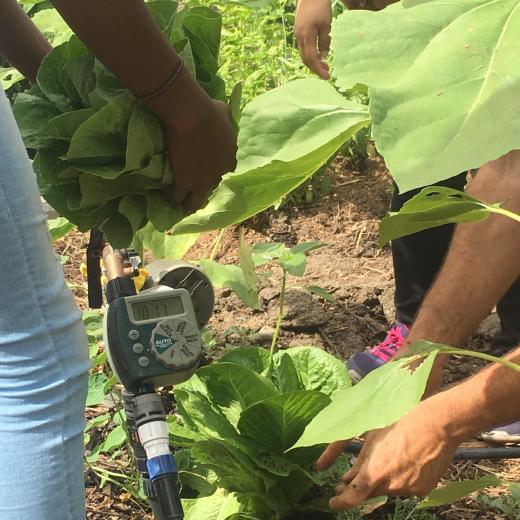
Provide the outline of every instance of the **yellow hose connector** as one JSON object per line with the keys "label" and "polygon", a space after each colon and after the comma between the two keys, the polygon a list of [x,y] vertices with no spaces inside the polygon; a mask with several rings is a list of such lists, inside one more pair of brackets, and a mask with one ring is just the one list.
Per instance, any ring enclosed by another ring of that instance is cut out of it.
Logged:
{"label": "yellow hose connector", "polygon": [[[136,292],[140,292],[144,285],[149,274],[147,270],[141,267],[137,276],[133,277],[134,284],[136,289]],[[87,265],[83,261],[80,265],[80,272],[84,280],[87,280]],[[107,284],[107,279],[105,275],[101,275],[101,283],[103,286]]]}

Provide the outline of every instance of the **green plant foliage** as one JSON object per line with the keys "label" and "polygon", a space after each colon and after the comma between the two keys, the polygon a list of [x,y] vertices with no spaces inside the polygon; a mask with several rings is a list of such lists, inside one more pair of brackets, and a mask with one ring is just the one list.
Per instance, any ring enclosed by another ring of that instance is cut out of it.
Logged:
{"label": "green plant foliage", "polygon": [[436,353],[432,352],[417,368],[412,371],[409,364],[414,361],[409,358],[391,362],[372,372],[356,385],[336,393],[333,397],[331,404],[318,414],[307,427],[303,435],[292,448],[311,446],[326,442],[328,443],[353,438],[371,430],[388,426],[396,421],[414,407],[422,398],[426,384]]}
{"label": "green plant foliage", "polygon": [[48,229],[53,242],[63,237],[75,227],[75,226],[66,219],[62,217],[57,217],[59,218],[48,220],[47,223]]}
{"label": "green plant foliage", "polygon": [[[273,364],[276,369],[270,370],[269,352],[258,347],[231,350],[218,362],[202,368],[187,382],[177,386],[174,391],[178,407],[177,412],[180,422],[170,418],[169,424],[172,443],[189,447],[192,460],[199,468],[207,468],[214,476],[213,483],[220,489],[210,498],[198,499],[195,504],[188,504],[188,518],[192,518],[192,508],[196,507],[200,518],[211,517],[210,507],[228,507],[219,519],[255,518],[259,520],[281,519],[288,512],[305,503],[305,498],[315,484],[324,482],[312,467],[317,453],[315,448],[305,448],[286,452],[301,434],[314,416],[328,404],[332,393],[350,385],[345,366],[333,357],[318,349],[310,347],[295,348],[274,354]],[[203,504],[208,504],[207,516]],[[231,516],[239,513],[247,516]]]}
{"label": "green plant foliage", "polygon": [[138,231],[134,237],[133,247],[138,251],[148,250],[156,258],[165,258],[182,259],[187,252],[196,242],[201,234],[198,233],[173,236],[165,232],[160,232],[149,222],[145,227]]}
{"label": "green plant foliage", "polygon": [[284,84],[289,81],[311,75],[300,58],[293,32],[295,4],[294,0],[249,0],[237,2],[224,0],[201,0],[202,4],[217,7],[222,11],[224,19],[220,58],[221,74],[229,88],[239,82],[243,85],[242,103],[246,104],[260,94]]}
{"label": "green plant foliage", "polygon": [[325,246],[316,240],[299,244],[291,248],[289,248],[282,243],[259,243],[254,246],[253,251],[253,259],[256,266],[261,266],[272,262],[276,264],[293,276],[302,277],[305,271],[307,263],[307,253]]}
{"label": "green plant foliage", "polygon": [[207,206],[180,222],[174,229],[175,234],[193,233],[222,228],[242,221],[270,207],[282,197],[301,184],[320,168],[352,135],[368,124],[367,108],[360,104],[349,101],[342,96],[330,85],[317,79],[303,79],[292,82],[263,94],[247,105],[242,115],[239,134],[238,164],[235,172],[225,175],[221,183],[211,196]]}
{"label": "green plant foliage", "polygon": [[87,406],[94,406],[102,403],[105,397],[105,393],[104,389],[108,379],[106,375],[102,373],[94,373],[89,376],[88,387],[88,393],[86,403]]}
{"label": "green plant foliage", "polygon": [[[84,231],[94,227],[102,228],[113,247],[128,247],[137,231],[150,221],[156,231],[164,232],[183,217],[180,208],[173,208],[162,197],[163,188],[172,184],[173,179],[160,122],[122,86],[120,82],[73,36],[66,42],[56,47],[44,60],[38,74],[38,85],[16,97],[14,112],[27,147],[37,151],[34,164],[41,192],[52,207]],[[221,19],[219,14],[206,7],[185,8],[177,12],[175,2],[158,0],[147,5],[171,43],[184,58],[199,82],[212,97],[221,99],[225,97],[224,84],[217,74]]]}
{"label": "green plant foliage", "polygon": [[391,213],[381,221],[379,242],[381,246],[391,240],[414,233],[435,227],[451,223],[466,223],[482,220],[494,213],[515,218],[515,215],[501,208],[499,204],[488,204],[472,197],[466,193],[450,188],[433,186],[423,189],[420,193],[404,204],[399,212]]}
{"label": "green plant foliage", "polygon": [[330,302],[334,302],[334,297],[327,291],[323,288],[319,286],[318,286],[310,285],[312,286],[307,286],[307,290],[313,294],[317,295],[318,296],[324,300]]}
{"label": "green plant foliage", "polygon": [[183,505],[186,520],[198,520],[202,518],[209,520],[224,520],[229,518],[236,513],[238,513],[242,510],[242,506],[234,493],[225,494],[221,491],[210,496],[200,498],[191,500],[183,500]]}
{"label": "green plant foliage", "polygon": [[211,260],[203,259],[198,263],[203,271],[208,277],[214,286],[220,288],[231,288],[247,306],[253,309],[260,309],[258,297],[258,293],[256,285],[251,285],[244,272],[240,266],[232,265],[225,265]]}
{"label": "green plant foliage", "polygon": [[516,484],[512,484],[508,486],[508,493],[503,493],[497,496],[493,496],[481,495],[477,497],[477,500],[484,505],[495,509],[503,513],[508,520],[517,520],[520,509],[520,485]]}
{"label": "green plant foliage", "polygon": [[441,0],[406,0],[379,12],[349,11],[338,17],[333,27],[334,75],[340,88],[350,88],[360,83],[369,86],[370,106],[375,141],[401,191],[405,191],[437,182],[482,164],[520,146],[520,108],[516,101],[520,94],[520,70],[513,65],[520,51],[520,42],[517,37],[520,27],[520,12],[518,0],[457,0],[447,4]]}
{"label": "green plant foliage", "polygon": [[488,475],[475,480],[465,480],[457,482],[453,482],[432,491],[428,497],[419,504],[418,508],[424,508],[438,506],[452,503],[461,498],[472,493],[491,486],[499,486],[503,484],[501,480],[494,476]]}
{"label": "green plant foliage", "polygon": [[24,76],[13,67],[0,67],[0,84],[2,88],[6,91],[10,89],[14,85],[18,83],[24,79]]}

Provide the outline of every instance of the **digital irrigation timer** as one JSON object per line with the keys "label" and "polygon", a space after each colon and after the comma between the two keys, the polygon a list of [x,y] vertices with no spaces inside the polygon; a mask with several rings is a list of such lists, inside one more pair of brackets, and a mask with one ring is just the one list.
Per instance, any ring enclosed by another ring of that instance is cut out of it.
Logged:
{"label": "digital irrigation timer", "polygon": [[[110,302],[105,317],[105,340],[108,344],[107,351],[110,363],[117,377],[125,387],[131,391],[136,391],[144,385],[163,386],[176,384],[187,380],[198,367],[202,356],[202,344],[200,326],[205,325],[198,318],[194,309],[193,298],[196,292],[181,287],[175,288],[165,285],[157,285],[134,295],[116,297]],[[198,277],[205,276],[195,269]]]}

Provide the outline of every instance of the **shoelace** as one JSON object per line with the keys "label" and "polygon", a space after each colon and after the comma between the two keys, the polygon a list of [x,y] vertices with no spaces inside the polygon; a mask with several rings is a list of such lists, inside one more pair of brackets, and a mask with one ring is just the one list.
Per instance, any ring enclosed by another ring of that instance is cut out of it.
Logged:
{"label": "shoelace", "polygon": [[389,331],[385,340],[371,349],[370,348],[370,353],[380,358],[385,362],[389,361],[397,352],[405,342],[405,338],[399,329],[396,328]]}

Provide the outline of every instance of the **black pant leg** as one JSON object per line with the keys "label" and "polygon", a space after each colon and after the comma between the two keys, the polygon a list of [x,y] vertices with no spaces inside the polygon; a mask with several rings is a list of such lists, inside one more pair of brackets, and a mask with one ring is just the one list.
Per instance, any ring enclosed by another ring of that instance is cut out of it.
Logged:
{"label": "black pant leg", "polygon": [[520,278],[518,278],[497,305],[497,312],[500,319],[500,328],[493,338],[492,343],[492,353],[499,356],[503,355],[510,350],[520,344]]}
{"label": "black pant leg", "polygon": [[[412,324],[426,294],[439,271],[450,244],[454,229],[454,225],[447,225],[416,233],[392,241],[392,253],[395,281],[395,291],[394,298],[396,310],[396,319],[406,324]],[[403,205],[422,190],[414,190],[400,195],[395,184],[391,205],[391,211],[399,211]],[[466,173],[462,173],[437,185],[462,190],[466,183]]]}

